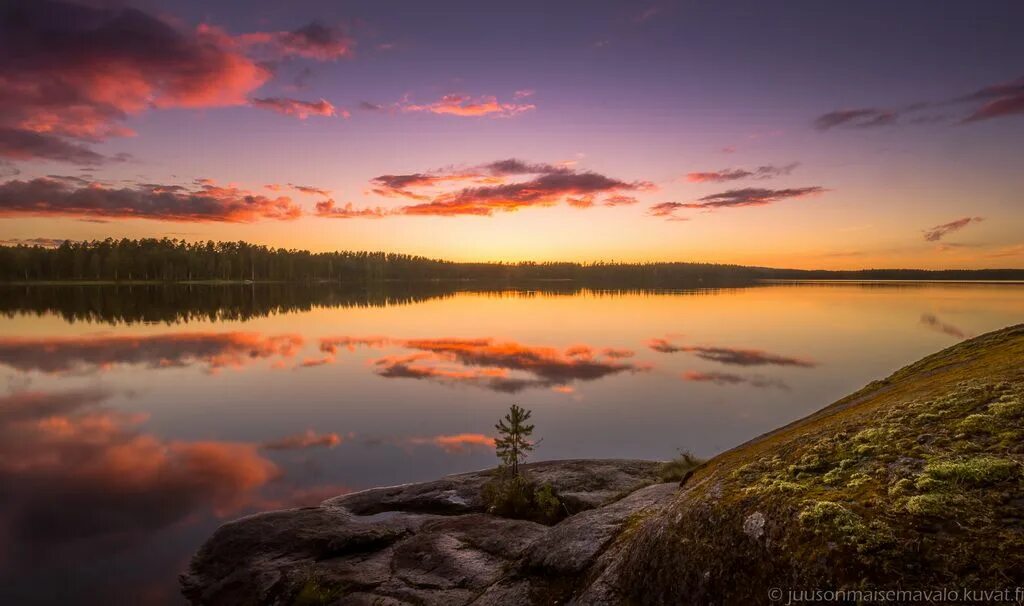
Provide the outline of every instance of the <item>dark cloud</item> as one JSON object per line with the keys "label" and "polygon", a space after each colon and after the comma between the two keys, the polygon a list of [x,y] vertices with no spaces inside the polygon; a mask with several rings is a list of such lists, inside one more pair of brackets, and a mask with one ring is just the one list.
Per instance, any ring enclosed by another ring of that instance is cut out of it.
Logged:
{"label": "dark cloud", "polygon": [[[489,216],[497,212],[510,212],[525,207],[549,206],[564,203],[579,208],[589,208],[599,202],[606,206],[614,206],[636,203],[635,199],[622,193],[653,188],[652,184],[640,181],[628,182],[591,172],[580,172],[565,164],[531,163],[516,159],[505,159],[468,168],[451,169],[422,173],[380,175],[371,180],[372,192],[387,197],[400,197],[422,201],[395,209],[387,214],[451,216],[468,215]],[[474,185],[451,191],[437,193],[430,190],[441,186],[460,182]],[[527,180],[509,180],[508,177],[525,177]]]}
{"label": "dark cloud", "polygon": [[968,123],[1015,115],[1024,114],[1024,77],[1016,80],[984,87],[973,92],[953,99],[936,102],[922,102],[914,103],[892,110],[873,108],[845,109],[826,113],[815,119],[814,126],[820,130],[828,130],[835,127],[848,127],[861,128],[888,125],[898,121],[910,124],[934,124],[948,121],[957,117],[943,112],[915,116],[914,114],[930,108],[947,108],[960,105],[970,104],[976,106],[966,115],[959,119],[959,123]]}
{"label": "dark cloud", "polygon": [[288,186],[293,189],[302,193],[312,195],[327,196],[331,196],[331,191],[326,189],[305,185],[300,185],[289,183]]}
{"label": "dark cloud", "polygon": [[761,388],[771,388],[788,389],[788,385],[784,382],[780,380],[758,375],[746,376],[731,373],[719,372],[686,371],[682,374],[682,378],[687,381],[712,383],[716,385],[728,385],[747,384],[754,387]]}
{"label": "dark cloud", "polygon": [[462,181],[486,181],[485,177],[477,171],[468,170],[459,172],[418,173],[382,175],[371,179],[372,192],[385,197],[400,197],[418,200],[429,200],[431,196],[426,194],[413,191],[413,189],[434,187],[446,183]]}
{"label": "dark cloud", "polygon": [[765,165],[752,170],[742,169],[726,169],[708,172],[693,172],[687,174],[687,180],[691,182],[724,182],[736,180],[749,179],[759,180],[788,175],[797,167],[797,162],[782,166]]}
{"label": "dark cloud", "polygon": [[648,210],[648,214],[652,216],[665,218],[670,220],[683,221],[688,220],[685,218],[676,216],[674,212],[686,207],[685,203],[675,202],[663,202],[651,206]]}
{"label": "dark cloud", "polygon": [[779,189],[747,188],[732,190],[699,198],[699,203],[685,205],[686,207],[699,209],[741,207],[766,205],[785,200],[815,195],[826,192],[825,188],[818,186]]}
{"label": "dark cloud", "polygon": [[662,217],[674,220],[681,220],[674,213],[679,210],[686,209],[709,210],[755,206],[763,206],[790,199],[794,199],[821,194],[829,190],[819,186],[779,189],[751,188],[736,189],[706,196],[693,203],[665,202],[652,206],[647,213],[653,216]]}
{"label": "dark cloud", "polygon": [[935,226],[924,231],[924,240],[932,242],[939,241],[947,235],[954,232],[961,230],[971,224],[983,221],[983,217],[964,217],[948,223]]}
{"label": "dark cloud", "polygon": [[517,159],[506,159],[485,164],[480,167],[484,172],[497,176],[535,174],[567,174],[573,172],[569,166],[544,163],[530,163]]}
{"label": "dark cloud", "polygon": [[585,198],[601,194],[613,196],[625,191],[634,191],[650,187],[649,183],[623,181],[592,172],[546,173],[527,181],[468,188],[440,195],[425,203],[408,206],[401,209],[402,214],[449,216],[466,215],[489,216],[496,212],[511,212],[525,207],[548,206],[574,198]]}
{"label": "dark cloud", "polygon": [[29,130],[0,127],[0,156],[16,160],[23,160],[42,159],[88,165],[99,165],[106,161],[106,157],[93,151],[84,145],[67,141],[51,134],[34,132]]}
{"label": "dark cloud", "polygon": [[148,336],[103,336],[35,338],[23,337],[0,337],[0,364],[22,371],[37,371],[47,373],[79,373],[96,372],[118,365],[134,365],[149,368],[159,368],[201,365],[210,371],[233,367],[241,367],[256,361],[275,357],[292,358],[302,345],[302,338],[296,335],[263,336],[257,333],[230,332],[226,333],[178,333]]}
{"label": "dark cloud", "polygon": [[185,189],[177,185],[140,184],[130,187],[113,188],[96,183],[80,186],[63,179],[38,178],[30,181],[11,180],[0,184],[0,216],[67,216],[88,219],[145,219],[186,222],[251,222],[264,219],[291,220],[301,216],[301,209],[287,197],[270,198],[232,187],[221,187],[207,181],[192,189]]}
{"label": "dark cloud", "polygon": [[772,365],[778,366],[811,367],[817,366],[816,362],[804,359],[780,355],[760,350],[713,346],[698,346],[676,345],[665,339],[652,339],[648,344],[649,348],[660,353],[691,353],[703,359],[728,365],[747,366]]}

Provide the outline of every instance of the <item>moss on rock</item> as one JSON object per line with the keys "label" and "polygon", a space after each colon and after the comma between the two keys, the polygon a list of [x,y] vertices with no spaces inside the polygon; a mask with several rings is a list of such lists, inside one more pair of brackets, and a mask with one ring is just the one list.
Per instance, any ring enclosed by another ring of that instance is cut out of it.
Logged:
{"label": "moss on rock", "polygon": [[[638,603],[762,603],[766,587],[965,587],[996,579],[1005,584],[1024,586],[1024,403],[1024,326],[1017,326],[974,338],[909,366],[812,415],[716,457],[697,470],[675,501],[659,514],[649,516],[625,538],[617,582],[625,597]],[[745,519],[756,513],[765,520],[756,537],[743,531]]]}

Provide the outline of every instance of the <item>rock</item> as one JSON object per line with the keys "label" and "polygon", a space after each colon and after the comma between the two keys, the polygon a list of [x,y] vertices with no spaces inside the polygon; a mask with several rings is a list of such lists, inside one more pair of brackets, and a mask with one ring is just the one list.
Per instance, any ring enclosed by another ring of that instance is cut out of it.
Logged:
{"label": "rock", "polygon": [[633,514],[658,504],[676,490],[673,483],[645,487],[655,480],[660,463],[646,461],[574,460],[533,463],[523,468],[535,482],[552,484],[571,511],[583,511],[552,527],[484,514],[481,489],[493,472],[489,470],[451,476],[436,481],[369,490],[326,500],[318,507],[262,513],[225,524],[199,549],[181,580],[184,595],[194,604],[290,604],[309,583],[344,604],[470,604],[549,603],[571,593],[573,576],[582,574]]}
{"label": "rock", "polygon": [[620,500],[607,506],[586,511],[564,520],[531,545],[525,557],[527,566],[555,574],[574,574],[582,572],[617,534],[628,518],[658,505],[675,493],[678,485],[671,483],[656,485],[641,489]]}
{"label": "rock", "polygon": [[743,526],[744,533],[754,539],[759,539],[764,533],[765,518],[763,514],[759,512],[755,512],[744,519]]}
{"label": "rock", "polygon": [[[576,511],[599,506],[656,480],[660,463],[640,460],[604,460],[595,459],[539,462],[523,465],[523,472],[539,483],[551,483],[570,509]],[[330,499],[321,504],[326,507],[342,507],[358,515],[370,515],[387,511],[398,511],[443,514],[482,512],[481,488],[493,476],[493,469],[450,476],[434,481],[371,489]]]}
{"label": "rock", "polygon": [[288,570],[307,562],[358,555],[379,550],[411,532],[412,525],[370,524],[360,522],[343,510],[315,507],[257,514],[225,524],[202,546],[192,559],[189,570],[181,578],[183,592],[193,603],[221,603],[225,601],[271,603],[281,593],[288,590],[282,584]]}

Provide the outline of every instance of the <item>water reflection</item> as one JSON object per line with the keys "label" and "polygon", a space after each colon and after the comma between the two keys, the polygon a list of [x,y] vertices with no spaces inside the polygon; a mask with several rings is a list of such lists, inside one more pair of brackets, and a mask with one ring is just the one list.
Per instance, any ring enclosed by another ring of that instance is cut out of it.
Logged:
{"label": "water reflection", "polygon": [[17,338],[0,338],[0,363],[21,371],[38,371],[48,373],[92,373],[108,370],[117,365],[135,365],[150,369],[201,365],[210,373],[226,368],[241,368],[252,362],[273,358],[285,359],[294,357],[303,343],[302,337],[295,335],[264,336],[256,333],[242,332],[212,333],[177,333],[139,337],[94,335],[81,337]]}
{"label": "water reflection", "polygon": [[451,338],[429,339],[356,339],[341,337],[321,341],[321,350],[334,352],[340,342],[350,346],[355,343],[377,345],[392,344],[414,352],[371,359],[377,375],[386,378],[407,378],[433,381],[441,384],[468,385],[505,393],[516,393],[528,388],[565,388],[572,381],[592,381],[618,373],[643,371],[650,367],[619,360],[634,355],[632,351],[610,348],[598,350],[588,345],[575,345],[562,350],[546,346],[530,346],[510,341],[500,342],[492,338],[467,339]]}
{"label": "water reflection", "polygon": [[788,384],[781,380],[757,375],[745,376],[731,373],[715,371],[704,372],[700,371],[685,371],[682,375],[683,380],[694,382],[706,382],[718,385],[732,385],[745,384],[759,388],[770,388],[789,389]]}
{"label": "water reflection", "polygon": [[[696,285],[690,289],[661,290],[657,289],[594,289],[563,282],[541,282],[525,285],[427,281],[410,284],[385,282],[359,286],[330,283],[184,284],[101,285],[0,285],[0,313],[12,318],[20,314],[57,315],[66,321],[114,324],[157,323],[171,324],[189,322],[249,320],[284,313],[305,312],[328,308],[377,308],[414,304],[453,297],[461,293],[471,292],[491,297],[550,297],[648,295],[666,292],[677,294],[707,294],[728,291]],[[755,286],[754,282],[732,284],[731,289]]]}
{"label": "water reflection", "polygon": [[965,331],[951,324],[942,321],[935,314],[926,313],[922,315],[920,320],[921,324],[935,331],[961,339],[965,339],[972,336]]}
{"label": "water reflection", "polygon": [[0,483],[0,597],[4,603],[179,603],[174,578],[192,551],[220,522],[257,510],[314,504],[328,497],[373,486],[423,480],[494,464],[493,423],[514,400],[533,409],[541,444],[537,458],[606,457],[668,458],[680,447],[706,457],[811,412],[908,362],[963,338],[1020,321],[1024,314],[1024,286],[946,285],[917,286],[783,285],[696,292],[579,290],[565,284],[551,289],[469,292],[438,286],[428,293],[346,293],[340,288],[266,286],[193,288],[191,299],[183,288],[20,288],[0,302]]}
{"label": "water reflection", "polygon": [[259,454],[257,445],[214,440],[194,441],[164,439],[140,429],[147,416],[141,413],[128,413],[105,406],[113,393],[96,390],[54,392],[22,391],[0,398],[0,482],[4,487],[2,522],[11,558],[18,560],[43,558],[75,543],[90,542],[90,549],[128,546],[145,540],[153,531],[184,521],[198,511],[208,509],[223,517],[242,510],[257,490],[281,472],[276,465]]}
{"label": "water reflection", "polygon": [[661,353],[676,353],[681,352],[692,353],[702,359],[729,365],[748,366],[772,365],[781,366],[793,366],[810,368],[818,365],[814,361],[775,354],[759,350],[717,346],[688,346],[674,345],[665,339],[657,338],[649,341],[648,348]]}

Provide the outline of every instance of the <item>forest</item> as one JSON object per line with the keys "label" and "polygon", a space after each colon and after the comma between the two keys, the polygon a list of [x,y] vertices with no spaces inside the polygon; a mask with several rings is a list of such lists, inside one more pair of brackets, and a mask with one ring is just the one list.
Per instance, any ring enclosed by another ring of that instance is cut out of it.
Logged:
{"label": "forest", "polygon": [[56,248],[36,246],[0,246],[0,280],[8,282],[65,281],[126,282],[181,282],[204,281],[260,282],[328,282],[346,284],[361,284],[391,281],[408,282],[439,280],[511,283],[534,280],[564,280],[586,285],[625,287],[722,286],[740,285],[761,279],[976,280],[1024,280],[1024,269],[949,270],[873,269],[850,271],[800,270],[703,263],[665,262],[629,263],[600,262],[588,263],[553,262],[487,263],[461,263],[395,253],[355,251],[321,252],[276,248],[242,242],[190,242],[166,239],[110,239],[81,242],[66,241]]}

